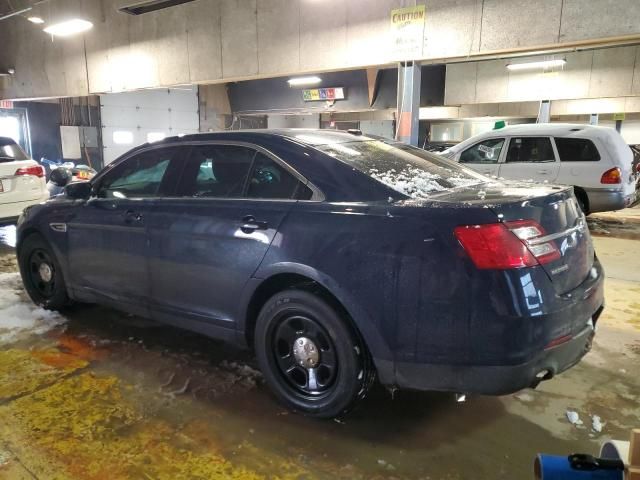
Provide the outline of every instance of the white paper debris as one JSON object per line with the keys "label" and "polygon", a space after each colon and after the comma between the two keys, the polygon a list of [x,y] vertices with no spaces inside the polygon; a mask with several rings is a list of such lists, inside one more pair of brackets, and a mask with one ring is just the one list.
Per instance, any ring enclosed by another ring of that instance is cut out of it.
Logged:
{"label": "white paper debris", "polygon": [[567,410],[566,414],[567,418],[571,424],[578,426],[583,425],[583,421],[579,418],[579,414],[575,411]]}
{"label": "white paper debris", "polygon": [[529,393],[520,393],[516,395],[515,394],[515,398],[523,402],[528,403],[534,401],[534,396]]}
{"label": "white paper debris", "polygon": [[602,425],[601,419],[598,415],[594,415],[591,417],[592,423],[592,430],[597,433],[601,433],[603,428],[603,423]]}

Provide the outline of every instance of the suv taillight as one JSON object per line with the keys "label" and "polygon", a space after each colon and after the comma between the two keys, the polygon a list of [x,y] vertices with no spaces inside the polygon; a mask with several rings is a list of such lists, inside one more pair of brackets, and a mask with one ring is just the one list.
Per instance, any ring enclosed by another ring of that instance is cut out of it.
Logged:
{"label": "suv taillight", "polygon": [[620,184],[622,181],[622,177],[620,168],[616,167],[610,169],[603,173],[601,180],[601,184]]}
{"label": "suv taillight", "polygon": [[490,224],[462,226],[456,228],[454,232],[456,237],[478,269],[510,269],[534,266],[551,262],[560,258],[560,253],[553,241],[544,241],[545,231],[537,222],[529,220]]}
{"label": "suv taillight", "polygon": [[14,176],[29,176],[44,177],[45,171],[43,167],[39,165],[34,166],[24,167],[17,169]]}

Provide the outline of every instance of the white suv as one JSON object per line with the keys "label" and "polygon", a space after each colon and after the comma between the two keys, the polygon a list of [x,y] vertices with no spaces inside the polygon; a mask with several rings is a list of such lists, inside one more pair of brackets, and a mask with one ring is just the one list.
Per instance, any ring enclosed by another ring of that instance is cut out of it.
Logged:
{"label": "white suv", "polygon": [[638,178],[632,167],[633,154],[616,129],[586,125],[560,124],[521,124],[490,131],[470,138],[446,150],[442,154],[483,174],[509,179],[563,184],[573,186],[577,199],[585,213],[616,210],[627,207],[636,201]]}
{"label": "white suv", "polygon": [[10,138],[0,137],[0,224],[12,222],[20,215],[25,207],[47,200],[50,196],[46,187],[45,172],[43,167],[33,160]]}

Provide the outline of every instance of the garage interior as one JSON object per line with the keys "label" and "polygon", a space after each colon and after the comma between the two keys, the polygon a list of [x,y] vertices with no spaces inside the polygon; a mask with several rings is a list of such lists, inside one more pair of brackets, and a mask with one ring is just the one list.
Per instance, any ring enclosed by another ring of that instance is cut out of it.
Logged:
{"label": "garage interior", "polygon": [[[351,129],[425,148],[443,148],[505,124],[568,123],[616,128],[628,145],[640,145],[640,2],[636,0],[227,0],[0,0],[0,136],[13,138],[34,160],[70,161],[100,170],[137,145],[196,133],[273,128]],[[533,461],[538,453],[597,452],[606,439],[628,440],[630,431],[640,424],[640,207],[588,216],[595,247],[606,273],[606,305],[593,349],[579,365],[535,389],[500,397],[469,396],[464,403],[450,394],[374,389],[359,409],[342,419],[318,421],[288,412],[269,395],[251,353],[199,336],[97,306],[74,308],[62,315],[35,308],[23,290],[15,257],[15,225],[0,226],[0,478],[5,479],[401,479],[534,478]],[[394,28],[393,11],[406,8],[423,14],[405,30]]]}

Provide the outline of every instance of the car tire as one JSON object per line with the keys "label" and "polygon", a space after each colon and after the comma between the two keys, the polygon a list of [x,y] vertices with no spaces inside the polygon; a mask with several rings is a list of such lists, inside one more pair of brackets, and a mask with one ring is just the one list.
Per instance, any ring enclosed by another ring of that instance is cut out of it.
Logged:
{"label": "car tire", "polygon": [[18,255],[18,262],[24,287],[28,294],[35,304],[49,310],[59,310],[71,304],[67,291],[66,285],[59,262],[46,240],[39,234],[31,234],[22,242]]}
{"label": "car tire", "polygon": [[349,411],[366,393],[373,381],[373,372],[367,350],[346,320],[329,303],[319,296],[305,290],[287,290],[278,293],[269,299],[260,311],[256,324],[254,341],[257,358],[266,382],[281,402],[293,410],[318,418],[333,418]]}
{"label": "car tire", "polygon": [[590,214],[589,209],[588,200],[585,192],[581,190],[575,190],[575,194],[578,204],[579,207],[586,217]]}

